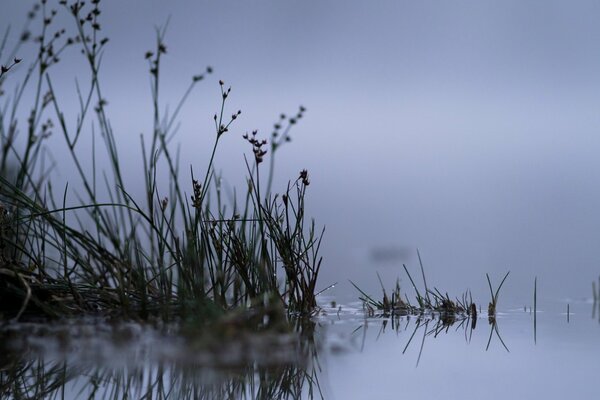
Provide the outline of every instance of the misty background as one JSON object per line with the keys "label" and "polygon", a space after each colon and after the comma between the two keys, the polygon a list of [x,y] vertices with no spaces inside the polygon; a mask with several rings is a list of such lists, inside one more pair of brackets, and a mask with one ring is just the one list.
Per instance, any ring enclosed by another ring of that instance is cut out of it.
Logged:
{"label": "misty background", "polygon": [[[421,251],[429,284],[456,296],[469,288],[481,303],[487,298],[486,271],[497,283],[508,269],[511,273],[501,303],[520,306],[531,303],[534,276],[538,276],[538,293],[542,300],[591,297],[591,282],[600,272],[600,113],[600,3],[591,1],[375,1],[214,1],[102,0],[101,33],[109,37],[100,76],[116,135],[127,167],[126,177],[132,185],[142,177],[139,134],[151,132],[152,118],[148,66],[143,54],[155,44],[155,28],[169,22],[166,38],[168,54],[162,67],[162,104],[173,108],[194,75],[211,65],[216,72],[200,84],[182,111],[180,127],[174,143],[180,143],[182,172],[191,164],[197,172],[206,168],[214,134],[213,116],[220,104],[219,78],[232,87],[228,112],[244,112],[222,142],[215,162],[230,186],[242,185],[245,168],[243,154],[250,152],[241,135],[256,128],[267,139],[281,112],[291,115],[302,104],[308,112],[292,132],[293,142],[278,151],[274,191],[279,191],[304,168],[309,169],[308,213],[325,227],[321,287],[340,282],[330,293],[344,300],[357,297],[348,279],[379,295],[378,271],[390,288],[398,275],[404,278],[403,262],[418,276],[417,248]],[[60,63],[53,72],[55,88],[64,92],[62,103],[77,108],[74,76],[85,70],[81,57],[71,50],[73,61]],[[13,27],[12,41],[18,40],[19,30],[32,1],[1,0],[0,28]],[[69,181],[69,167],[61,164],[61,137],[49,141],[61,179]],[[36,55],[22,53],[25,67]],[[63,23],[72,30],[73,22],[66,16]],[[91,146],[88,137],[81,146]]]}

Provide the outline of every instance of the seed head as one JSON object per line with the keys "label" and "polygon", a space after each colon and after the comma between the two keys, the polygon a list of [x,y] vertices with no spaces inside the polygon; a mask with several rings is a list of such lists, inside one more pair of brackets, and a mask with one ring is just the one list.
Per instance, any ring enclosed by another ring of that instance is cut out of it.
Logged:
{"label": "seed head", "polygon": [[247,133],[242,136],[247,141],[252,145],[252,150],[255,157],[255,161],[258,165],[263,161],[264,157],[268,152],[261,147],[267,144],[267,140],[260,140],[256,139],[257,131],[253,130],[251,138]]}
{"label": "seed head", "polygon": [[304,169],[300,171],[299,178],[301,181],[303,185],[307,186],[311,183],[310,182],[308,178],[308,171],[305,169]]}
{"label": "seed head", "polygon": [[193,182],[193,190],[194,194],[191,197],[192,202],[192,206],[197,209],[201,208],[201,204],[202,190],[201,184],[196,180],[195,179],[191,182]]}

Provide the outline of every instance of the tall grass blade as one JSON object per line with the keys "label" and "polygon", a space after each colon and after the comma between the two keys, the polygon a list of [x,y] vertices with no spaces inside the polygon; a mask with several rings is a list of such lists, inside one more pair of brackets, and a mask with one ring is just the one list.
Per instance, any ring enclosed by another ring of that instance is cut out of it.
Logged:
{"label": "tall grass blade", "polygon": [[426,280],[423,263],[422,264],[422,260],[419,249],[417,247],[417,253],[421,271],[422,273],[422,278],[424,283],[425,291],[426,298],[429,304],[431,304],[431,300],[429,296],[429,291],[428,286]]}
{"label": "tall grass blade", "polygon": [[537,275],[534,280],[534,313],[533,311],[534,317],[534,342],[536,345],[537,341]]}

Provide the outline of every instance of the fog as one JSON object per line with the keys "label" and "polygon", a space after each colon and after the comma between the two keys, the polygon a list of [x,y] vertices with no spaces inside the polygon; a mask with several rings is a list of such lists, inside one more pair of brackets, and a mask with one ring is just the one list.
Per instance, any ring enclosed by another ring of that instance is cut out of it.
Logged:
{"label": "fog", "polygon": [[[325,230],[321,287],[339,281],[335,291],[340,296],[354,296],[349,278],[370,292],[378,290],[377,271],[391,285],[396,276],[403,276],[402,263],[417,272],[416,248],[420,250],[430,285],[455,295],[469,288],[479,297],[487,295],[486,272],[497,282],[510,269],[506,300],[520,305],[531,301],[534,277],[538,276],[540,297],[553,299],[590,296],[592,280],[600,273],[600,157],[600,78],[600,4],[592,1],[453,1],[212,1],[104,0],[102,33],[109,37],[101,75],[119,145],[128,153],[139,147],[139,134],[150,132],[152,117],[145,51],[154,46],[155,28],[169,21],[162,97],[172,108],[194,75],[210,64],[216,72],[197,90],[183,109],[176,141],[182,145],[181,163],[201,170],[207,165],[213,113],[219,108],[219,78],[232,86],[231,111],[242,109],[241,119],[229,133],[215,162],[233,186],[243,182],[245,144],[240,135],[255,128],[267,138],[280,112],[293,113],[301,103],[308,111],[292,133],[293,142],[278,154],[275,188],[282,188],[304,168],[309,169],[308,211]],[[3,32],[10,23],[17,33],[31,2],[1,0],[0,27]],[[82,62],[59,64],[54,78],[59,89],[74,94],[74,76]],[[138,156],[127,157],[128,179],[134,183],[142,170]],[[52,148],[60,176],[67,181],[69,168],[60,164],[62,147]],[[372,258],[372,249],[387,251],[387,257]],[[77,103],[72,94],[64,103]]]}

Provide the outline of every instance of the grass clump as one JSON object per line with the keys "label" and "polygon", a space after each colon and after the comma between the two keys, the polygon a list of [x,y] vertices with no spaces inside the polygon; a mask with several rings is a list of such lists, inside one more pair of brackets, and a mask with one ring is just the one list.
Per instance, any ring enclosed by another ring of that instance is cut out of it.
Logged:
{"label": "grass clump", "polygon": [[375,310],[380,311],[387,315],[399,316],[408,315],[421,315],[427,313],[435,313],[439,314],[443,317],[454,317],[460,315],[477,318],[477,308],[469,292],[466,292],[459,298],[452,299],[447,293],[444,294],[436,288],[430,289],[427,286],[422,262],[420,262],[425,289],[423,294],[420,292],[406,266],[403,267],[415,291],[415,298],[413,303],[405,292],[403,295],[400,288],[400,280],[396,280],[396,286],[389,297],[378,274],[383,293],[383,299],[380,301],[367,294],[355,284],[350,282],[360,293],[359,299],[363,302],[370,314],[374,314]]}
{"label": "grass clump", "polygon": [[[447,293],[443,293],[436,288],[428,289],[423,265],[420,254],[418,256],[423,280],[424,290],[423,294],[419,289],[405,264],[403,267],[415,292],[415,297],[413,303],[406,293],[402,294],[398,278],[394,289],[389,297],[379,274],[377,275],[380,282],[383,294],[382,300],[378,300],[363,291],[355,283],[350,282],[360,293],[359,298],[363,303],[369,315],[375,315],[376,311],[381,312],[386,316],[395,317],[399,316],[433,314],[439,315],[444,326],[452,325],[457,319],[468,318],[472,319],[472,328],[474,329],[478,314],[478,307],[473,300],[470,291],[465,292],[461,297],[452,299]],[[496,310],[500,291],[509,274],[508,272],[494,292],[488,273],[486,275],[491,295],[491,300],[488,307],[488,317],[490,324],[495,324]]]}
{"label": "grass clump", "polygon": [[[359,298],[363,303],[369,317],[377,316],[390,317],[393,330],[397,332],[400,328],[400,319],[404,317],[417,316],[415,328],[403,352],[405,352],[412,341],[418,329],[423,326],[424,332],[419,353],[420,358],[426,336],[432,335],[436,336],[443,331],[446,331],[457,322],[459,328],[465,326],[465,336],[470,341],[471,336],[466,334],[467,330],[474,331],[477,325],[478,315],[478,307],[472,298],[470,291],[465,292],[460,298],[451,299],[448,293],[444,294],[436,288],[428,289],[421,257],[419,253],[419,261],[425,289],[424,294],[420,292],[406,266],[403,267],[416,293],[414,305],[406,294],[401,295],[400,280],[396,280],[396,286],[389,297],[378,274],[383,293],[383,300],[377,300],[366,293],[355,284],[350,282],[360,293]],[[491,329],[485,351],[489,349],[494,332],[505,350],[510,351],[501,336],[496,319],[496,310],[500,291],[509,274],[508,271],[494,292],[488,273],[486,275],[491,295],[491,300],[488,307],[488,321]],[[383,321],[383,330],[387,325],[387,320]],[[430,322],[433,327],[428,329]]]}
{"label": "grass clump", "polygon": [[[164,112],[160,95],[163,62],[167,52],[164,29],[158,29],[154,48],[145,53],[151,82],[152,132],[140,138],[143,163],[144,198],[134,199],[126,183],[122,155],[109,116],[108,101],[104,91],[99,67],[110,40],[102,35],[100,1],[59,1],[54,8],[44,0],[33,5],[15,49],[8,49],[8,30],[0,45],[0,91],[5,102],[0,111],[0,312],[6,318],[27,315],[57,316],[96,313],[142,318],[156,316],[167,319],[183,316],[217,317],[231,310],[264,307],[297,314],[312,314],[316,308],[316,286],[321,263],[319,252],[322,233],[305,215],[305,195],[310,182],[305,169],[279,194],[272,192],[275,153],[306,110],[302,106],[291,118],[284,115],[277,121],[267,155],[267,142],[255,131],[244,136],[251,148],[252,158],[246,159],[247,183],[240,196],[228,201],[221,196],[221,182],[215,171],[215,156],[224,136],[231,135],[242,110],[229,111],[232,91],[221,80],[218,111],[213,115],[212,154],[201,174],[192,167],[188,179],[182,179],[178,154],[169,144],[175,134],[178,115],[191,92],[214,71],[210,66],[193,77],[171,113]],[[73,50],[81,52],[87,66],[87,84],[77,83],[78,112],[63,107],[54,83],[54,72],[65,54]],[[72,203],[73,192],[68,185],[59,189],[52,185],[52,168],[48,166],[47,138],[61,135],[80,190],[74,192],[78,202]],[[22,63],[16,56],[32,43],[37,56]],[[57,14],[70,15],[70,27],[56,27]],[[83,135],[92,135],[92,151],[81,146]],[[100,170],[97,163],[100,151],[109,161],[107,168]],[[262,163],[269,154],[271,167],[265,170]],[[156,177],[167,174],[167,186]]]}

